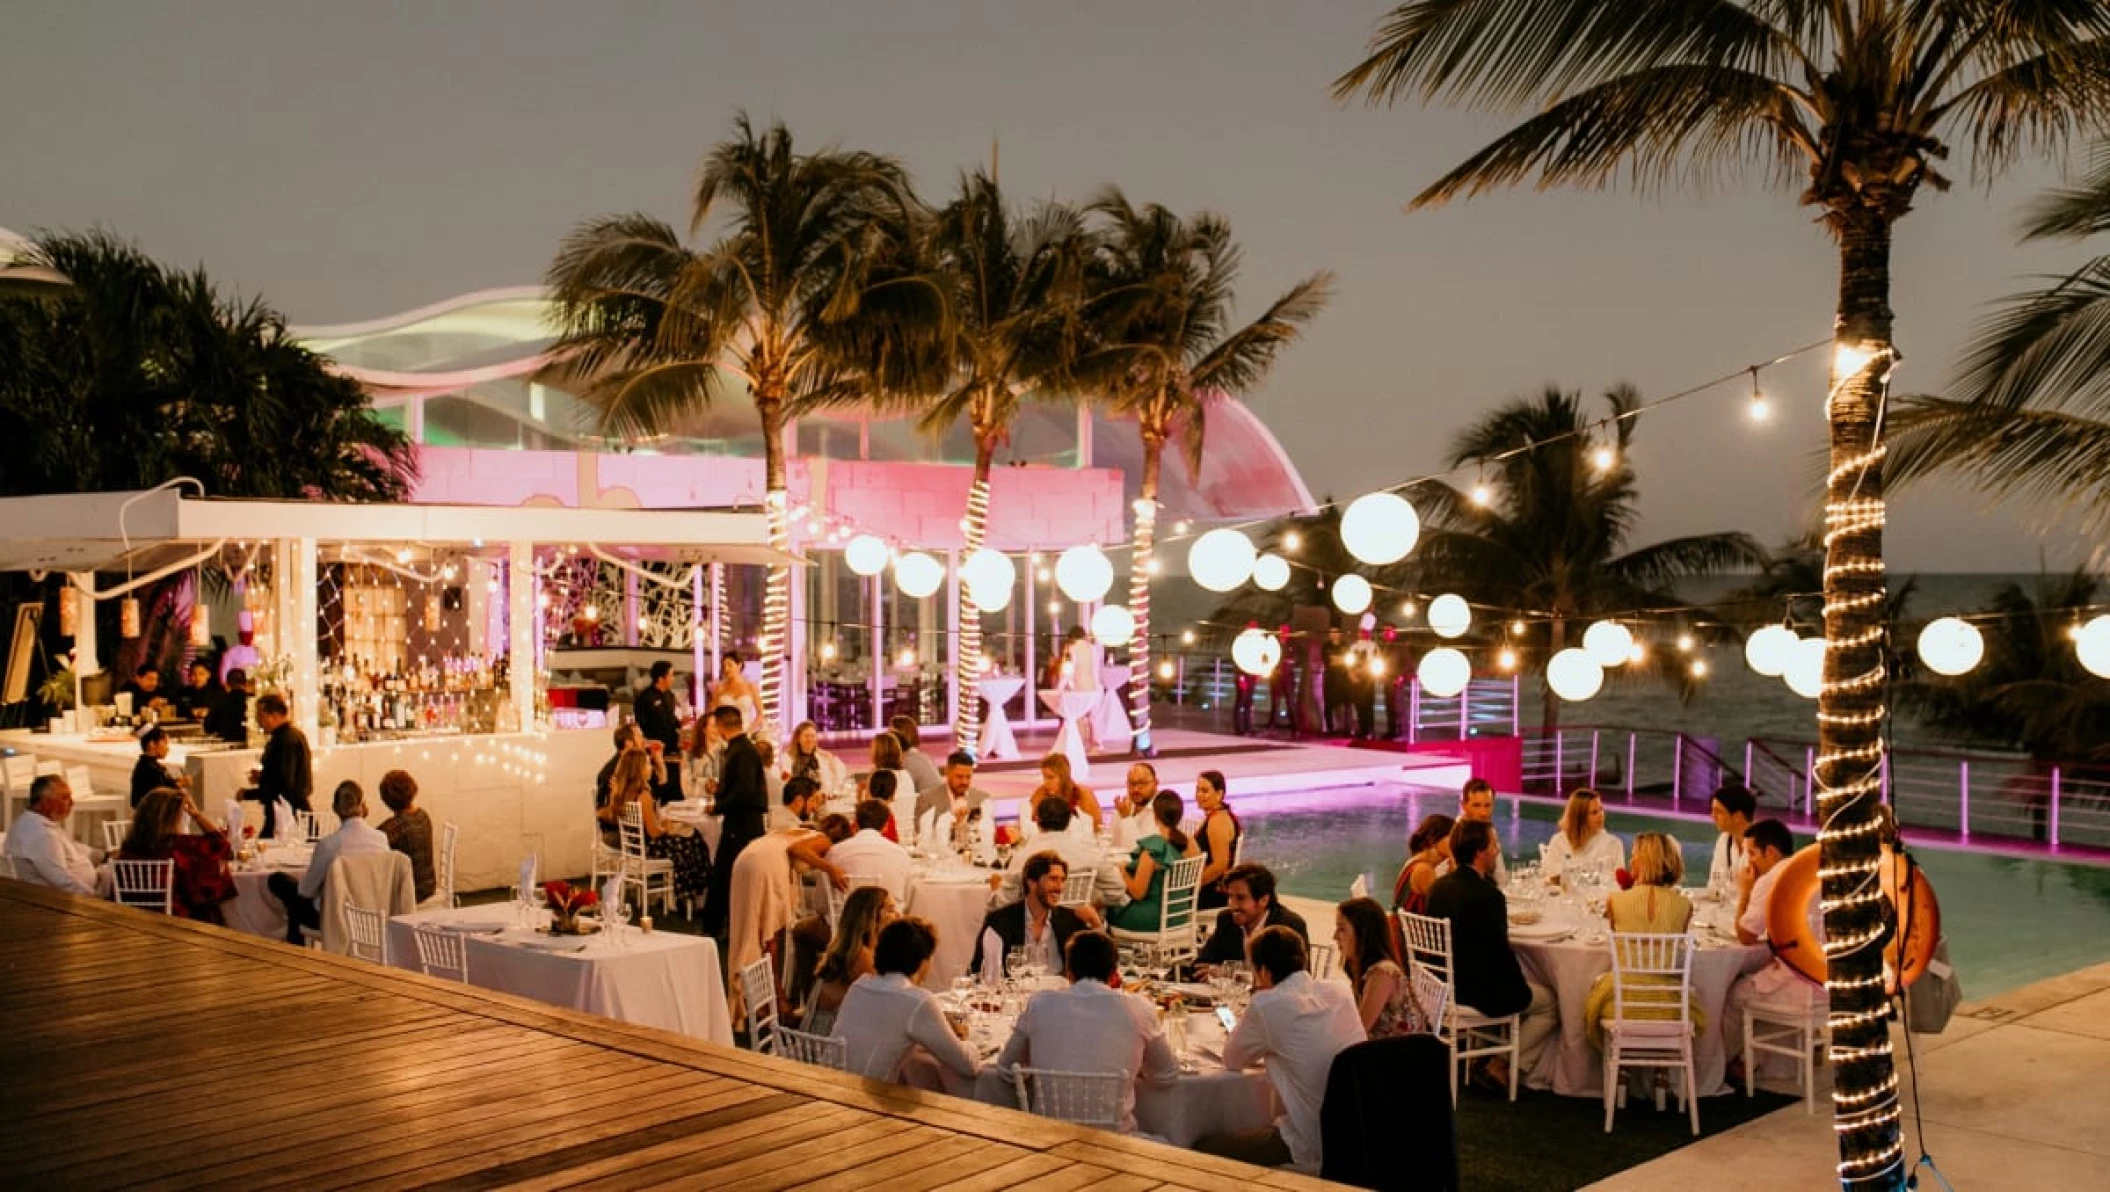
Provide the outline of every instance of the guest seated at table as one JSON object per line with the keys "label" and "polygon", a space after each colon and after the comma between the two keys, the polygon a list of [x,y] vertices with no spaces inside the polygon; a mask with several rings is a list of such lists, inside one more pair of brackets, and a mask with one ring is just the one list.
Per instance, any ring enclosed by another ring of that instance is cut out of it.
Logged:
{"label": "guest seated at table", "polygon": [[[1661,833],[1643,832],[1636,837],[1630,868],[1632,887],[1611,892],[1606,896],[1606,916],[1611,932],[1637,934],[1684,934],[1690,926],[1694,907],[1677,888],[1683,876],[1682,854],[1677,841]],[[1613,1012],[1613,975],[1608,971],[1597,978],[1585,1000],[1586,1033],[1593,1047],[1603,1049],[1602,1019]],[[1692,1026],[1696,1036],[1704,1032],[1705,1018],[1695,1001]],[[1662,1017],[1668,1014],[1629,1007],[1629,1018]],[[1670,978],[1649,978],[1650,983],[1667,983]]]}
{"label": "guest seated at table", "polygon": [[941,781],[918,790],[914,808],[917,830],[921,829],[923,822],[934,813],[951,812],[951,827],[955,829],[965,822],[972,813],[983,808],[991,796],[986,791],[974,785],[976,763],[973,756],[963,751],[956,751],[947,757]]}
{"label": "guest seated at table", "polygon": [[[228,864],[231,852],[226,834],[201,813],[183,790],[161,788],[148,792],[136,806],[133,821],[115,859],[145,861],[172,860],[172,914],[214,924],[224,924],[221,905],[237,896],[236,886]],[[184,832],[185,816],[198,825],[198,835]]]}
{"label": "guest seated at table", "polygon": [[240,743],[246,741],[250,694],[248,678],[244,670],[237,668],[227,672],[225,690],[206,716],[204,727],[207,735],[219,740]]}
{"label": "guest seated at table", "polygon": [[26,814],[15,819],[5,836],[4,855],[14,863],[17,879],[77,894],[94,896],[98,891],[97,855],[69,834],[64,824],[73,807],[73,794],[67,780],[59,774],[37,775],[30,784]]}
{"label": "guest seated at table", "polygon": [[883,831],[891,817],[891,810],[880,800],[868,799],[857,804],[854,813],[856,834],[829,849],[829,857],[845,874],[876,878],[898,903],[906,904],[912,864],[907,849],[885,838]]}
{"label": "guest seated at table", "polygon": [[717,796],[728,740],[714,715],[703,715],[696,719],[688,737],[687,767],[689,787],[708,803]]}
{"label": "guest seated at table", "polygon": [[756,756],[761,763],[765,794],[769,806],[776,808],[783,805],[784,779],[778,771],[776,748],[773,742],[758,735],[751,735]]}
{"label": "guest seated at table", "polygon": [[1625,847],[1618,837],[1605,829],[1605,814],[1601,798],[1595,790],[1580,787],[1569,796],[1558,830],[1545,852],[1545,875],[1566,885],[1565,876],[1569,869],[1593,870],[1608,880],[1625,865]]}
{"label": "guest seated at table", "polygon": [[201,720],[207,717],[224,695],[224,690],[214,677],[212,667],[202,660],[195,660],[187,667],[187,682],[176,690],[172,701],[175,713],[188,720]]}
{"label": "guest seated at table", "polygon": [[1198,841],[1206,861],[1201,876],[1199,908],[1205,910],[1221,909],[1227,901],[1221,880],[1236,861],[1242,826],[1227,804],[1227,786],[1224,774],[1216,770],[1204,770],[1199,774],[1196,784],[1196,801],[1205,818],[1198,834]]}
{"label": "guest seated at table", "polygon": [[1112,913],[1110,923],[1115,929],[1132,932],[1155,932],[1159,930],[1166,882],[1172,865],[1179,860],[1201,855],[1198,845],[1178,827],[1185,811],[1183,801],[1171,791],[1161,791],[1152,803],[1156,829],[1137,843],[1122,875],[1129,902]]}
{"label": "guest seated at table", "polygon": [[1118,950],[1112,938],[1097,930],[1074,933],[1065,948],[1064,972],[1070,983],[1067,988],[1037,992],[1029,999],[996,1063],[1006,1071],[1020,1065],[1069,1073],[1117,1073],[1122,1076],[1119,1131],[1134,1134],[1136,1085],[1171,1086],[1181,1071],[1150,1001],[1119,989]]}
{"label": "guest seated at table", "polygon": [[1399,961],[1388,916],[1376,899],[1356,898],[1337,904],[1334,940],[1339,961],[1355,995],[1360,1020],[1369,1038],[1374,1039],[1433,1032],[1436,1026]]}
{"label": "guest seated at table", "polygon": [[1071,814],[1068,805],[1058,800],[1044,800],[1033,809],[1037,831],[1031,840],[1014,850],[1005,872],[990,876],[992,908],[1011,904],[1022,898],[1022,877],[1026,864],[1040,852],[1052,850],[1063,858],[1071,882],[1091,883],[1094,903],[1115,907],[1126,900],[1126,881],[1120,861],[1092,839],[1070,832]]}
{"label": "guest seated at table", "polygon": [[869,776],[865,784],[865,797],[858,802],[878,801],[888,808],[888,820],[881,834],[889,841],[899,843],[901,838],[898,821],[894,811],[897,779],[895,771],[878,771]]}
{"label": "guest seated at table", "polygon": [[736,973],[766,952],[775,956],[778,936],[794,927],[800,917],[801,893],[800,874],[809,870],[821,872],[838,890],[847,890],[847,877],[829,856],[833,846],[850,838],[854,832],[850,819],[838,814],[824,815],[815,828],[798,827],[771,831],[746,844],[733,862],[728,895],[728,972]]}
{"label": "guest seated at table", "polygon": [[934,1060],[949,1091],[968,1093],[979,1070],[975,1057],[949,1026],[933,993],[922,987],[938,944],[932,924],[918,917],[896,919],[880,930],[874,949],[873,973],[857,979],[843,999],[832,1028],[846,1043],[848,1072],[892,1083],[927,1083],[920,1072],[911,1072],[910,1059],[919,1054]]}
{"label": "guest seated at table", "polygon": [[781,775],[787,780],[802,777],[812,779],[824,794],[839,790],[847,783],[847,768],[835,755],[821,747],[817,725],[811,720],[800,723],[793,731],[787,743]]}
{"label": "guest seated at table", "polygon": [[[1496,793],[1492,783],[1484,778],[1475,776],[1468,779],[1461,791],[1459,820],[1486,823],[1492,828],[1492,821],[1496,800]],[[1498,834],[1491,848],[1492,864],[1489,879],[1497,888],[1506,887],[1508,876]],[[1447,861],[1437,876],[1443,876],[1451,872],[1454,863]]]}
{"label": "guest seated at table", "polygon": [[381,801],[391,810],[391,815],[379,825],[391,848],[408,856],[412,864],[415,898],[420,903],[432,898],[437,889],[432,823],[428,813],[413,805],[419,790],[416,781],[407,771],[398,769],[386,772],[378,784]]}
{"label": "guest seated at table", "polygon": [[309,865],[298,882],[286,873],[274,872],[267,878],[267,888],[285,904],[288,922],[287,942],[298,946],[303,943],[301,927],[321,929],[320,909],[331,866],[341,856],[389,852],[388,838],[366,822],[367,810],[362,789],[356,781],[342,781],[333,792],[332,809],[341,822],[338,829],[315,843]]}
{"label": "guest seated at table", "polygon": [[981,975],[990,959],[984,955],[989,933],[993,932],[1004,951],[1001,960],[1007,962],[1013,949],[1027,948],[1045,963],[1049,972],[1060,971],[1066,943],[1077,931],[1100,927],[1103,922],[1093,908],[1060,906],[1069,869],[1059,854],[1048,849],[1030,856],[1022,872],[1024,896],[1020,901],[987,912],[978,931],[969,971]]}
{"label": "guest seated at table", "polygon": [[1322,1164],[1320,1117],[1325,1088],[1334,1058],[1343,1050],[1367,1038],[1349,989],[1337,983],[1316,981],[1308,972],[1306,942],[1295,931],[1280,926],[1262,929],[1250,946],[1255,988],[1248,1009],[1227,1040],[1223,1058],[1225,1070],[1236,1072],[1263,1063],[1283,1113],[1270,1127],[1214,1134],[1197,1140],[1196,1151],[1265,1166],[1293,1165],[1299,1170],[1316,1175]]}
{"label": "guest seated at table", "polygon": [[[1519,1061],[1526,1072],[1533,1068],[1557,1024],[1557,1004],[1550,990],[1526,980],[1509,942],[1506,899],[1491,877],[1497,852],[1491,824],[1468,818],[1455,825],[1450,841],[1454,870],[1437,880],[1429,894],[1427,915],[1450,920],[1455,993],[1459,1005],[1491,1017],[1521,1014],[1518,1031]],[[1478,1071],[1474,1082],[1489,1089],[1506,1089],[1509,1073],[1504,1057],[1493,1057]]]}
{"label": "guest seated at table", "polygon": [[914,716],[898,714],[889,719],[889,730],[896,736],[901,748],[901,764],[908,774],[907,784],[899,788],[904,791],[921,791],[940,782],[941,776],[937,765],[930,756],[921,750],[920,727]]}
{"label": "guest seated at table", "polygon": [[911,774],[904,768],[901,739],[891,731],[882,731],[872,738],[869,755],[870,769],[861,781],[860,797],[870,796],[869,786],[870,778],[881,772],[893,773],[896,793],[916,790]]}
{"label": "guest seated at table", "polygon": [[783,782],[777,806],[773,809],[768,826],[772,829],[809,825],[824,812],[826,801],[811,779],[792,779]]}
{"label": "guest seated at table", "polygon": [[1738,874],[1746,860],[1745,835],[1755,818],[1757,808],[1756,797],[1742,783],[1730,782],[1719,788],[1710,799],[1711,818],[1719,833],[1709,872],[1708,888],[1725,892],[1736,888]]}
{"label": "guest seated at table", "polygon": [[130,804],[136,810],[147,793],[165,787],[187,790],[190,784],[188,776],[171,771],[164,762],[170,751],[170,743],[164,730],[157,726],[150,726],[140,732],[141,755],[136,761],[131,776]]}
{"label": "guest seated at table", "polygon": [[[1746,861],[1737,874],[1736,935],[1743,945],[1770,943],[1769,916],[1774,889],[1794,848],[1793,838],[1783,821],[1769,818],[1752,823],[1745,834]],[[1815,1010],[1823,1006],[1828,995],[1825,988],[1805,980],[1776,956],[1761,969],[1737,979],[1724,1001],[1722,1032],[1732,1085],[1743,1081],[1742,1024],[1744,1006],[1757,1002],[1790,1008]],[[1811,935],[1820,945],[1825,940],[1820,899],[1813,896],[1805,909]]]}
{"label": "guest seated at table", "polygon": [[1041,784],[1029,795],[1029,808],[1046,799],[1060,799],[1069,805],[1074,815],[1083,817],[1091,824],[1095,832],[1104,820],[1100,805],[1091,789],[1078,785],[1073,779],[1071,763],[1067,755],[1060,753],[1052,753],[1044,757],[1040,765]]}
{"label": "guest seated at table", "polygon": [[1393,908],[1413,913],[1425,913],[1428,891],[1440,875],[1448,869],[1450,861],[1450,834],[1455,824],[1453,817],[1442,813],[1434,813],[1425,817],[1410,837],[1408,858],[1395,881]]}
{"label": "guest seated at table", "polygon": [[1276,898],[1276,883],[1271,871],[1256,863],[1242,863],[1228,871],[1223,881],[1228,899],[1195,963],[1202,966],[1248,960],[1249,941],[1267,926],[1284,926],[1308,943],[1308,927],[1300,915],[1279,903]]}
{"label": "guest seated at table", "polygon": [[597,813],[604,842],[610,849],[621,850],[620,826],[627,807],[637,806],[643,828],[646,857],[671,862],[675,897],[683,901],[703,899],[710,884],[711,860],[709,847],[702,836],[686,825],[669,822],[659,814],[649,754],[643,749],[630,749],[619,760],[611,781],[611,801]]}
{"label": "guest seated at table", "polygon": [[[1154,766],[1145,760],[1132,763],[1126,774],[1124,789],[1116,798],[1114,806],[1114,822],[1111,828],[1116,840],[1135,839],[1151,830],[1154,821],[1151,817],[1151,805],[1159,789],[1159,780]],[[1124,826],[1132,830],[1133,836],[1122,836]]]}
{"label": "guest seated at table", "polygon": [[[873,954],[879,932],[898,917],[898,902],[882,887],[861,887],[850,892],[843,905],[836,928],[811,976],[810,987],[801,1000],[800,1030],[824,1036],[831,1035],[843,1000],[857,980],[873,972]],[[794,983],[793,998],[800,999],[799,983]]]}
{"label": "guest seated at table", "polygon": [[663,785],[665,780],[665,763],[663,750],[657,742],[647,741],[635,723],[631,722],[619,726],[613,730],[614,751],[598,772],[595,781],[595,807],[597,811],[607,806],[610,796],[611,779],[624,753],[631,749],[645,750],[650,758],[654,788]]}

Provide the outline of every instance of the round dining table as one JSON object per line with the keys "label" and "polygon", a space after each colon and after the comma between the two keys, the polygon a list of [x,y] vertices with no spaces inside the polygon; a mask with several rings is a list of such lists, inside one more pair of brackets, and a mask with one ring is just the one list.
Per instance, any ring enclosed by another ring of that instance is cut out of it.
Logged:
{"label": "round dining table", "polygon": [[[1596,980],[1611,969],[1608,928],[1600,912],[1594,915],[1576,898],[1550,898],[1534,905],[1511,901],[1510,942],[1528,980],[1552,990],[1558,1006],[1559,1029],[1526,1079],[1526,1085],[1568,1096],[1600,1097],[1603,1091],[1602,1055],[1587,1039],[1585,1005]],[[1734,911],[1718,902],[1704,901],[1702,891],[1686,891],[1694,903],[1692,985],[1694,1001],[1706,1020],[1694,1048],[1695,1082],[1702,1096],[1726,1094],[1723,1008],[1728,992],[1739,977],[1763,967],[1770,958],[1764,945],[1748,946],[1736,942],[1730,921]],[[1533,905],[1544,914],[1538,923],[1525,925],[1513,921],[1524,905]]]}
{"label": "round dining table", "polygon": [[998,871],[968,865],[950,859],[936,862],[919,862],[911,875],[907,913],[931,921],[937,936],[937,946],[925,986],[935,990],[948,988],[953,978],[968,974],[983,919],[989,909],[990,879]]}

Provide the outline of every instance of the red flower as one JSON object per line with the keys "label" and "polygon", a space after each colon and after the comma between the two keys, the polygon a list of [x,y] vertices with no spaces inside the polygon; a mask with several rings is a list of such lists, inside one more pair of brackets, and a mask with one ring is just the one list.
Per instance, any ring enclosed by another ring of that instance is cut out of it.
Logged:
{"label": "red flower", "polygon": [[1615,879],[1621,890],[1631,889],[1635,880],[1628,870],[1622,867],[1615,870]]}
{"label": "red flower", "polygon": [[575,887],[561,880],[554,880],[544,883],[543,892],[552,912],[561,917],[567,917],[598,905],[598,895],[592,890]]}
{"label": "red flower", "polygon": [[1017,834],[1013,826],[1008,824],[1003,824],[996,828],[994,837],[996,845],[1003,846],[1010,845],[1016,842]]}

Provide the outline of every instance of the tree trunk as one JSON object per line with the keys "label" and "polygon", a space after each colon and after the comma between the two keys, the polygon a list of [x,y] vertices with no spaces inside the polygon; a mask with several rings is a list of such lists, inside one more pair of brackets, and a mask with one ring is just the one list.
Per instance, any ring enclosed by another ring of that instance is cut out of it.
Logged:
{"label": "tree trunk", "polygon": [[1876,881],[1880,857],[1873,819],[1880,796],[1885,701],[1882,447],[1879,421],[1894,358],[1889,290],[1890,224],[1878,213],[1853,210],[1840,218],[1841,277],[1828,414],[1831,464],[1826,491],[1824,610],[1827,649],[1818,709],[1818,813],[1831,1032],[1829,1050],[1835,1073],[1834,1110],[1843,1188],[1901,1189],[1905,1172],[1880,935],[1884,903]]}
{"label": "tree trunk", "polygon": [[[961,582],[960,604],[961,614],[953,680],[959,695],[953,728],[955,748],[979,755],[980,716],[976,680],[979,660],[982,654],[981,611],[965,582]],[[989,478],[997,436],[990,431],[978,431],[976,458],[963,526],[963,548],[960,562],[964,566],[983,545],[986,534],[990,484]]]}
{"label": "tree trunk", "polygon": [[1130,646],[1129,679],[1131,717],[1133,724],[1132,749],[1138,756],[1154,756],[1150,718],[1150,562],[1153,555],[1163,437],[1145,433],[1143,466],[1133,542],[1129,609],[1135,621]]}
{"label": "tree trunk", "polygon": [[[773,564],[768,568],[763,611],[763,624],[757,647],[763,666],[761,720],[782,737],[787,674],[786,655],[790,613],[790,572],[787,565]],[[765,512],[768,544],[774,551],[789,551],[787,478],[782,439],[784,422],[782,401],[757,397],[763,438],[765,469]]]}

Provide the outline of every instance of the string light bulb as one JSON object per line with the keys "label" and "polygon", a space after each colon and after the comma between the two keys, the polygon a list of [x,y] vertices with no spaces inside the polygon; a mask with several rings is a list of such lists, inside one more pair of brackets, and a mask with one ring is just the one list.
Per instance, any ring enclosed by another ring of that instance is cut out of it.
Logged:
{"label": "string light bulb", "polygon": [[1518,664],[1518,655],[1512,647],[1504,646],[1499,651],[1496,659],[1498,668],[1504,671],[1514,671]]}
{"label": "string light bulb", "polygon": [[1751,421],[1761,423],[1768,421],[1771,416],[1770,404],[1759,384],[1759,369],[1754,366],[1750,371],[1752,387],[1747,413]]}
{"label": "string light bulb", "polygon": [[1281,541],[1281,547],[1286,552],[1293,553],[1301,548],[1302,542],[1301,532],[1293,529],[1286,532]]}
{"label": "string light bulb", "polygon": [[1601,474],[1610,472],[1616,462],[1616,454],[1610,445],[1601,445],[1591,450],[1590,457],[1592,465],[1597,472]]}
{"label": "string light bulb", "polygon": [[1476,482],[1470,491],[1469,498],[1474,505],[1483,508],[1491,506],[1493,502],[1493,490],[1484,478]]}
{"label": "string light bulb", "polygon": [[1690,675],[1694,678],[1705,678],[1709,672],[1708,663],[1703,659],[1695,659],[1690,662],[1688,669]]}

